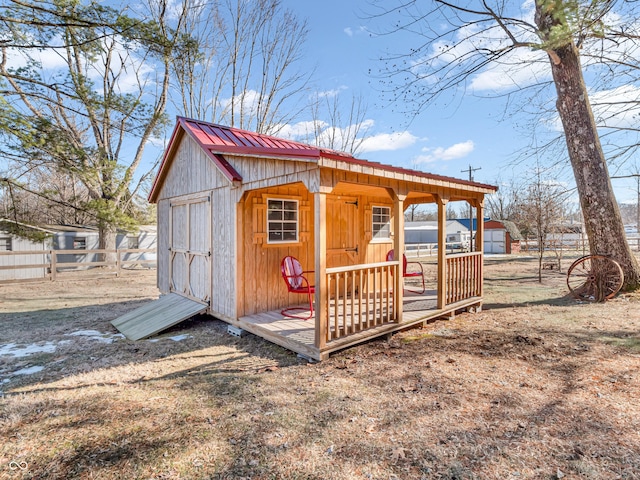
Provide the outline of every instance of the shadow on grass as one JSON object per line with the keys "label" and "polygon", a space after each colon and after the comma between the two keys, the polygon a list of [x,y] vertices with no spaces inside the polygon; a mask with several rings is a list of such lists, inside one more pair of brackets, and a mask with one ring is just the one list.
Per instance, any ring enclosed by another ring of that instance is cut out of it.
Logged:
{"label": "shadow on grass", "polygon": [[485,302],[483,305],[483,309],[489,310],[494,309],[499,309],[523,307],[540,305],[557,306],[576,306],[580,304],[574,297],[569,294],[563,296],[546,298],[535,300],[530,300],[519,302]]}
{"label": "shadow on grass", "polygon": [[[13,391],[27,388],[31,391],[66,390],[83,389],[101,381],[91,381],[70,387],[59,385],[52,387],[45,386],[70,376],[131,365],[132,366],[163,361],[168,358],[178,357],[192,359],[195,366],[176,370],[168,374],[152,377],[156,379],[176,379],[187,376],[192,377],[220,372],[229,375],[271,367],[281,367],[301,363],[299,359],[291,352],[248,333],[241,338],[229,335],[227,331],[227,324],[208,315],[198,315],[180,323],[148,339],[133,342],[116,335],[120,333],[109,322],[127,311],[134,309],[147,302],[133,301],[119,303],[14,314],[0,314],[0,323],[9,335],[0,337],[0,345],[14,344],[18,347],[32,347],[53,346],[55,350],[41,351],[34,354],[17,357],[10,354],[0,356],[0,374],[5,380],[0,386],[6,396]],[[29,375],[19,373],[25,369],[42,365],[45,370]],[[72,333],[85,330],[93,330],[105,335],[77,336]],[[206,350],[214,347],[225,347],[224,352],[214,353]],[[133,384],[150,380],[144,377],[129,381]],[[40,383],[40,388],[30,388]]]}

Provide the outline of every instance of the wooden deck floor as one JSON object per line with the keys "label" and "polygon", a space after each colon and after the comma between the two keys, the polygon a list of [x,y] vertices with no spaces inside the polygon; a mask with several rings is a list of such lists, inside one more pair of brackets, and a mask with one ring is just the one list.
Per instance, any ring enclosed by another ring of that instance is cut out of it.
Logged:
{"label": "wooden deck floor", "polygon": [[366,341],[372,338],[405,328],[435,318],[441,317],[457,310],[467,307],[480,304],[482,299],[476,297],[453,305],[448,305],[446,309],[437,310],[437,295],[435,290],[427,290],[423,295],[407,291],[404,296],[403,309],[403,323],[390,323],[371,328],[327,343],[326,348],[321,351],[315,347],[315,319],[305,320],[288,318],[281,315],[279,311],[272,311],[241,317],[232,324],[295,352],[317,360],[326,359],[329,353]]}

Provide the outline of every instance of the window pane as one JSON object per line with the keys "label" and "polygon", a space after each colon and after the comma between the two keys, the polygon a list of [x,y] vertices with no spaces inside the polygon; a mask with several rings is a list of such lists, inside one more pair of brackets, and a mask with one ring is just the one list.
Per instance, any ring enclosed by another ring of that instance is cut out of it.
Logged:
{"label": "window pane", "polygon": [[280,232],[276,232],[270,231],[269,234],[269,240],[272,241],[281,241],[282,239],[282,233]]}
{"label": "window pane", "polygon": [[282,220],[283,214],[283,212],[279,210],[269,210],[268,215],[268,219],[271,220]]}
{"label": "window pane", "polygon": [[292,232],[283,232],[283,240],[286,241],[297,241],[296,234],[296,232],[294,231]]}
{"label": "window pane", "polygon": [[283,208],[286,210],[293,211],[297,211],[297,202],[293,201],[285,201],[284,204]]}
{"label": "window pane", "polygon": [[297,220],[297,212],[295,211],[285,211],[284,214],[284,220],[295,221]]}
{"label": "window pane", "polygon": [[280,200],[268,200],[268,209],[271,210],[273,209],[280,210],[282,209],[282,204],[284,203]]}
{"label": "window pane", "polygon": [[283,224],[280,222],[269,222],[269,231],[282,231],[283,229]]}
{"label": "window pane", "polygon": [[283,230],[288,231],[294,231],[294,233],[297,229],[297,224],[295,223],[284,223],[283,226]]}

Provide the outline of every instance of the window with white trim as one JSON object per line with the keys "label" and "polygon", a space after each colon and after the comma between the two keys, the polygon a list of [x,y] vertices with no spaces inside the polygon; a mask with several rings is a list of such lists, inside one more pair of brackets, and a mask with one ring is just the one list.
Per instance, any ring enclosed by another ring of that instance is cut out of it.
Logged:
{"label": "window with white trim", "polygon": [[372,234],[374,240],[389,240],[391,236],[390,219],[391,208],[384,206],[372,206]]}
{"label": "window with white trim", "polygon": [[267,233],[268,243],[285,243],[298,242],[298,229],[299,208],[298,201],[294,200],[270,198],[267,202]]}
{"label": "window with white trim", "polygon": [[0,251],[12,251],[12,241],[11,237],[0,237]]}

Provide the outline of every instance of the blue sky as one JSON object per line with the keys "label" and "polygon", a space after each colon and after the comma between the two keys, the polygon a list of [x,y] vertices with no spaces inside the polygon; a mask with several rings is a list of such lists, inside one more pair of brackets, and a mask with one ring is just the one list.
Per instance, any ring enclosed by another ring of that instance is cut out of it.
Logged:
{"label": "blue sky", "polygon": [[357,155],[365,159],[425,170],[435,173],[466,179],[469,174],[461,172],[471,166],[480,170],[474,172],[474,180],[486,183],[495,183],[498,177],[511,177],[510,161],[514,158],[514,152],[523,145],[509,123],[496,121],[502,112],[500,100],[490,100],[471,97],[451,108],[430,108],[408,124],[408,116],[394,112],[394,108],[381,100],[380,81],[368,72],[377,73],[382,64],[380,60],[386,48],[396,52],[408,47],[399,36],[379,36],[370,34],[369,28],[375,28],[367,17],[367,0],[309,2],[296,0],[285,0],[284,4],[309,22],[310,34],[305,50],[308,63],[317,66],[316,85],[323,90],[342,89],[342,94],[363,94],[367,100],[370,117],[375,123],[369,134],[376,135],[407,132],[414,141],[399,143],[397,150],[383,151],[366,151]]}
{"label": "blue sky", "polygon": [[[440,101],[413,118],[401,113],[403,105],[391,105],[382,99],[380,79],[375,76],[383,65],[381,58],[388,52],[406,52],[421,40],[416,35],[376,35],[392,19],[384,17],[372,23],[370,0],[282,0],[283,4],[308,22],[309,36],[303,48],[302,69],[314,72],[311,88],[317,93],[340,92],[341,98],[362,95],[368,104],[367,122],[371,126],[359,158],[460,178],[468,178],[467,168],[475,168],[474,181],[499,185],[512,179],[521,180],[529,176],[535,165],[533,161],[514,163],[521,151],[533,141],[523,127],[534,117],[512,109],[505,109],[506,98],[490,94],[501,94],[514,84],[507,81],[511,79],[522,85],[533,84],[538,79],[550,79],[547,55],[520,48],[508,68],[517,63],[526,66],[518,70],[494,69],[490,71],[483,70],[472,76],[465,95],[444,95]],[[606,86],[611,90],[595,92],[591,99],[607,97],[620,104],[626,99],[635,99],[640,107],[640,78],[628,84]],[[612,181],[619,201],[636,203],[636,184],[635,179]],[[532,0],[509,4],[517,15],[532,16]],[[559,134],[557,118],[552,115],[537,123],[553,135]],[[43,66],[53,72],[61,59],[53,54],[43,55]],[[571,174],[566,168],[562,173],[552,174],[552,180],[571,186]],[[637,119],[629,114],[614,119],[620,124],[637,125]],[[162,141],[148,148],[147,158],[157,158]],[[494,45],[502,40],[483,32],[481,40]],[[454,53],[463,55],[472,45],[461,43]],[[611,175],[630,174],[629,168],[611,169]],[[185,114],[170,106],[167,112],[169,116]],[[548,89],[541,97],[553,100],[554,90]],[[312,120],[310,111],[308,119],[303,115],[296,121],[303,122]],[[501,120],[507,112],[509,120]]]}
{"label": "blue sky", "polygon": [[[527,164],[513,165],[519,150],[530,144],[532,138],[514,127],[514,122],[525,122],[531,119],[517,113],[508,120],[503,120],[505,101],[500,98],[479,98],[490,91],[501,91],[500,84],[504,79],[500,71],[477,76],[474,80],[479,96],[467,95],[454,99],[450,107],[443,107],[441,103],[425,111],[409,123],[406,115],[395,113],[393,107],[381,101],[379,80],[371,76],[369,72],[378,72],[382,64],[380,60],[385,51],[407,51],[417,37],[397,35],[378,36],[369,32],[381,26],[372,23],[367,14],[371,9],[368,0],[325,0],[321,2],[294,0],[283,0],[286,6],[308,21],[310,33],[305,49],[305,60],[311,68],[316,68],[315,84],[320,91],[340,90],[344,94],[363,94],[367,100],[369,109],[367,118],[373,121],[372,135],[394,134],[405,141],[396,143],[394,150],[361,152],[358,157],[460,178],[468,178],[466,171],[470,166],[481,169],[474,172],[474,180],[485,183],[495,184],[527,175]],[[636,181],[632,179],[612,181],[619,201],[636,203]],[[545,56],[536,66],[518,73],[525,83],[534,75],[543,78],[550,75]],[[571,184],[571,175],[568,171],[555,180]],[[609,173],[620,175],[629,172],[624,168]],[[524,1],[521,8],[526,11],[531,8],[530,2]],[[537,55],[523,50],[523,57]],[[639,90],[636,83],[633,94],[638,95]]]}

